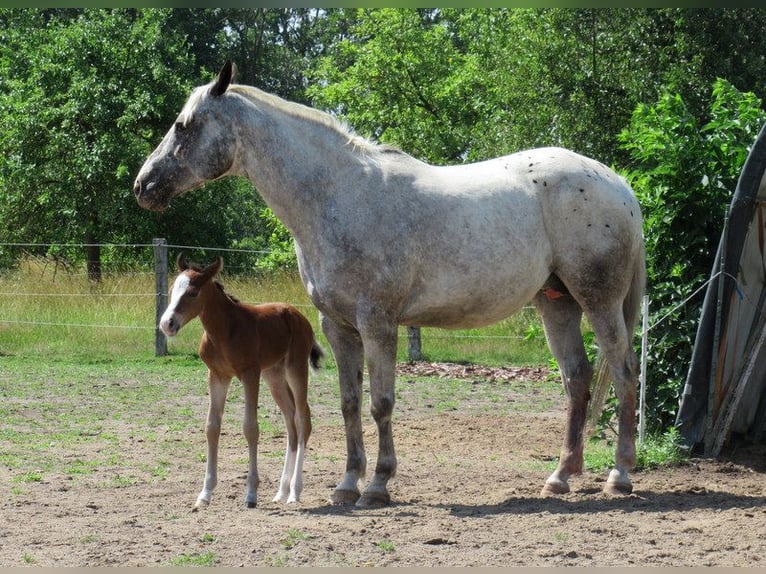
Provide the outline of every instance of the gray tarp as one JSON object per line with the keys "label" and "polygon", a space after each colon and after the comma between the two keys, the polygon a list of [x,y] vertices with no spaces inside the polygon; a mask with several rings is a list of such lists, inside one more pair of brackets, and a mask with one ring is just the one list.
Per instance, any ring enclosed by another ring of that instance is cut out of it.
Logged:
{"label": "gray tarp", "polygon": [[[721,238],[704,301],[687,379],[681,397],[676,424],[686,447],[694,448],[704,444],[706,452],[710,452],[713,445],[728,440],[731,431],[761,441],[766,433],[766,323],[764,316],[766,305],[766,246],[764,225],[766,220],[766,126],[764,124],[745,162],[731,203],[728,221],[728,237]],[[714,354],[716,315],[718,304],[719,281],[723,281],[718,352],[715,377],[711,376]],[[724,247],[725,253],[723,274],[719,274]]]}

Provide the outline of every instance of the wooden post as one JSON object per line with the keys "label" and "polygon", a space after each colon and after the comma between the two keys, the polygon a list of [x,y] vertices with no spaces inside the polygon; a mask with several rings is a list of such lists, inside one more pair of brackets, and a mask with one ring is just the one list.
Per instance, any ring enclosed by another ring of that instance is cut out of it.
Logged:
{"label": "wooden post", "polygon": [[167,355],[167,341],[164,333],[160,330],[159,325],[160,319],[167,306],[168,288],[168,268],[167,243],[164,238],[154,238],[153,243],[155,274],[156,308],[155,323],[155,356],[163,356]]}
{"label": "wooden post", "polygon": [[419,327],[407,327],[408,339],[408,357],[411,362],[422,360],[421,333]]}

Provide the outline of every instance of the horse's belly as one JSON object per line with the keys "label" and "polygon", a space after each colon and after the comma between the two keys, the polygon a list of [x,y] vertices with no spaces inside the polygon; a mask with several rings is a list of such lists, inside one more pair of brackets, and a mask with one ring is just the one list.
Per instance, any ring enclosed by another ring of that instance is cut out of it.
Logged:
{"label": "horse's belly", "polygon": [[491,324],[506,318],[519,310],[531,300],[549,276],[549,272],[541,268],[503,281],[493,281],[489,278],[479,278],[466,285],[462,286],[455,281],[450,289],[428,288],[411,297],[408,305],[403,309],[399,322],[404,325],[453,329],[479,327]]}

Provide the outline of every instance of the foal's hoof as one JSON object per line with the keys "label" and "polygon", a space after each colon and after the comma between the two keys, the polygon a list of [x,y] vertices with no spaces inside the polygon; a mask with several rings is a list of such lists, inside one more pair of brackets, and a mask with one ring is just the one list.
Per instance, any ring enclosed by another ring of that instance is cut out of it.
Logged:
{"label": "foal's hoof", "polygon": [[545,484],[541,491],[540,495],[544,497],[551,496],[556,496],[566,494],[570,492],[570,488],[568,483],[562,480],[555,479],[551,480],[549,479]]}
{"label": "foal's hoof", "polygon": [[360,492],[357,490],[337,489],[336,487],[331,496],[331,501],[333,505],[343,506],[354,505],[360,498]]}
{"label": "foal's hoof", "polygon": [[356,506],[362,508],[379,508],[387,506],[390,504],[390,494],[386,491],[375,491],[371,492],[368,490],[356,501]]}
{"label": "foal's hoof", "polygon": [[257,507],[257,503],[254,501],[246,501],[246,506],[248,509],[252,509]]}

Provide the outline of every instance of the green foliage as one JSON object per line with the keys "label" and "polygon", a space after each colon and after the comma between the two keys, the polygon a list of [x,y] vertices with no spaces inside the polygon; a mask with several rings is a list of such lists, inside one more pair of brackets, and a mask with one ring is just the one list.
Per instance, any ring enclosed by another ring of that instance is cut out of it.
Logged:
{"label": "green foliage", "polygon": [[647,418],[654,430],[664,429],[674,422],[679,394],[687,372],[702,299],[702,293],[686,301],[709,277],[723,226],[725,210],[730,201],[748,151],[766,118],[760,99],[751,93],[742,93],[724,80],[717,80],[713,86],[708,120],[702,124],[692,115],[680,94],[664,93],[655,105],[638,105],[629,126],[619,136],[623,146],[630,154],[634,164],[628,176],[642,206],[647,249],[648,291],[651,298],[647,385]]}
{"label": "green foliage", "polygon": [[[666,432],[648,436],[644,442],[637,444],[636,457],[636,470],[646,470],[664,466],[678,465],[684,461],[687,455],[680,446],[680,435],[675,427],[670,427]],[[611,441],[591,440],[586,446],[584,456],[585,466],[589,471],[600,472],[614,467],[614,446]]]}

